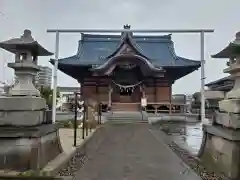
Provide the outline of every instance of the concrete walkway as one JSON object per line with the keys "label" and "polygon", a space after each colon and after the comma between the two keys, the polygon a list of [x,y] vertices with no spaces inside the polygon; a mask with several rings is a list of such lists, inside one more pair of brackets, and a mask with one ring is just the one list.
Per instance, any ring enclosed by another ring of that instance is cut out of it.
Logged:
{"label": "concrete walkway", "polygon": [[[75,151],[76,148],[73,146],[74,142],[74,130],[69,128],[60,128],[59,131],[60,141],[64,152],[68,153],[72,151]],[[85,139],[82,139],[82,129],[78,128],[80,129],[77,129],[77,137],[76,142],[77,146],[81,146],[81,145],[84,141],[86,139],[90,137],[95,130],[94,129],[90,132],[88,129],[88,135],[89,137],[86,136],[86,131],[85,134]]]}
{"label": "concrete walkway", "polygon": [[197,176],[190,170],[184,164],[161,140],[160,134],[151,131],[148,124],[110,124],[105,126],[107,134],[99,149],[91,155],[82,168],[77,173],[75,179],[80,180],[149,180],[200,180],[201,178]]}

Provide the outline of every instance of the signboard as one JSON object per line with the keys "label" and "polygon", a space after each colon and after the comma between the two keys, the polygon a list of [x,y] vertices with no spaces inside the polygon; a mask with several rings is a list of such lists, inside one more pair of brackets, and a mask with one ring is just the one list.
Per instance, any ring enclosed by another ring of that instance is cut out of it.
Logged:
{"label": "signboard", "polygon": [[142,107],[146,107],[147,105],[147,99],[145,98],[141,98],[141,105]]}

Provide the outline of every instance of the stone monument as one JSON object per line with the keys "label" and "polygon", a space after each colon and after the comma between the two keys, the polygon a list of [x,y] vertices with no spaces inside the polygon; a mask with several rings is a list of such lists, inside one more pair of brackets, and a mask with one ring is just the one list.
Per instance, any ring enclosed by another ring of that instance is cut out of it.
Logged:
{"label": "stone monument", "polygon": [[219,111],[216,111],[214,121],[212,125],[204,125],[203,129],[205,136],[203,143],[204,143],[203,154],[202,152],[201,158],[205,164],[211,168],[216,171],[222,172],[230,178],[233,179],[240,179],[240,32],[236,34],[236,39],[232,42],[225,48],[217,54],[212,56],[214,58],[229,58],[229,62],[227,64],[228,68],[224,69],[224,73],[229,73],[231,78],[234,80],[234,85],[233,89],[226,94],[224,99],[219,102]]}
{"label": "stone monument", "polygon": [[0,43],[0,47],[10,52],[15,54],[15,63],[8,63],[9,67],[15,70],[15,76],[17,76],[17,80],[12,88],[10,88],[8,95],[0,97],[0,169],[9,169],[17,171],[34,170],[39,170],[47,164],[51,160],[57,156],[62,151],[59,139],[57,124],[46,124],[46,103],[45,99],[41,98],[39,90],[33,85],[33,78],[40,69],[37,65],[37,60],[38,56],[48,56],[53,54],[44,48],[36,41],[32,38],[30,30],[25,30],[23,35],[19,38],[11,39]]}

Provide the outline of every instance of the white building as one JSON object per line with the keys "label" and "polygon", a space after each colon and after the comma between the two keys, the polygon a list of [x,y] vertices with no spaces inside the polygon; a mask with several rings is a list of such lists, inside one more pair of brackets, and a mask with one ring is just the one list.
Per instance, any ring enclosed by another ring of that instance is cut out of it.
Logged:
{"label": "white building", "polygon": [[35,77],[35,85],[38,87],[51,87],[52,81],[52,69],[47,66],[40,66],[41,70],[39,71]]}

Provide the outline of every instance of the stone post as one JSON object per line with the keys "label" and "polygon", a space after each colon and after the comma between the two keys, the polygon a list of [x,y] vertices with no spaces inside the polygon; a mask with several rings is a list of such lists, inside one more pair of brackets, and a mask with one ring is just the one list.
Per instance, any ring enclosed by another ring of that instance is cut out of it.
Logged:
{"label": "stone post", "polygon": [[217,54],[212,56],[214,58],[229,58],[230,60],[229,66],[224,70],[225,73],[229,73],[234,81],[234,86],[232,90],[226,94],[226,96],[223,100],[219,101],[219,111],[216,111],[215,114],[214,121],[212,125],[204,125],[203,129],[205,137],[203,143],[203,150],[200,156],[204,163],[210,168],[214,168],[213,170],[217,171],[222,172],[230,178],[233,179],[240,179],[240,114],[240,33],[236,33],[236,40],[231,43],[227,47]]}
{"label": "stone post", "polygon": [[18,171],[31,170],[38,170],[44,167],[47,163],[58,155],[61,151],[61,145],[59,144],[58,127],[54,124],[46,124],[46,103],[45,99],[41,98],[39,90],[33,85],[33,80],[39,68],[37,64],[37,56],[48,56],[53,54],[44,48],[36,41],[32,38],[30,30],[25,30],[23,35],[19,38],[14,38],[0,43],[0,47],[10,52],[15,54],[15,62],[7,65],[15,70],[15,75],[19,78],[10,89],[8,95],[0,97],[0,143],[5,145],[0,147],[0,169],[9,169]]}

